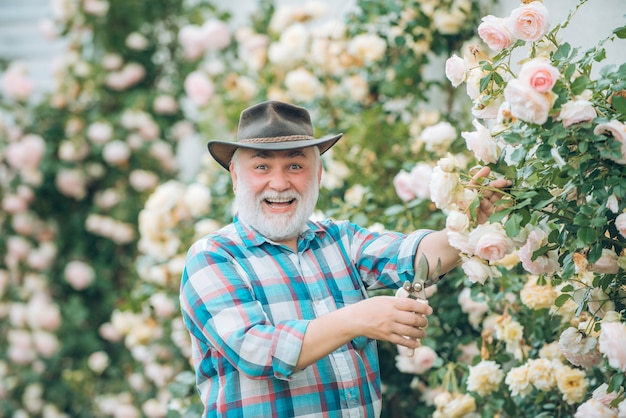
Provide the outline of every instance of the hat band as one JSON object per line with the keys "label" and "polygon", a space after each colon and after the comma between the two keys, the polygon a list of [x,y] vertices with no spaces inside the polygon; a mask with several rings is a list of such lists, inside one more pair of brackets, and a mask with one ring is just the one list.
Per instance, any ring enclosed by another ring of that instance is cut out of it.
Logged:
{"label": "hat band", "polygon": [[289,136],[268,137],[262,138],[254,138],[240,139],[239,142],[242,143],[266,143],[287,142],[303,140],[311,140],[315,138],[308,135],[291,135]]}

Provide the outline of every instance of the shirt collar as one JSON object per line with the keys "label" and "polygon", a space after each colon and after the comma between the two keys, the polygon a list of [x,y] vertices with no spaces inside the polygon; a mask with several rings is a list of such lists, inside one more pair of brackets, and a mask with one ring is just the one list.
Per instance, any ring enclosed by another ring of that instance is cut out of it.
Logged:
{"label": "shirt collar", "polygon": [[[263,243],[267,243],[271,245],[275,245],[277,244],[269,240],[253,228],[244,222],[235,214],[233,221],[236,230],[241,239],[244,246],[249,247],[261,246]],[[318,224],[308,220],[305,228],[300,234],[300,241],[303,239],[306,248],[316,235],[322,235],[326,231]],[[299,248],[303,246],[299,241]]]}

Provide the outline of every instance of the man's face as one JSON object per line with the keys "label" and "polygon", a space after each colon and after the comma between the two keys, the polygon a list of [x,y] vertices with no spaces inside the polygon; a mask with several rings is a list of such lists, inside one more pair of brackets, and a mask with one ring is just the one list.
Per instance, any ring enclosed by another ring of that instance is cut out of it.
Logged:
{"label": "man's face", "polygon": [[238,214],[240,218],[267,238],[279,243],[297,238],[313,212],[318,196],[322,170],[320,160],[312,146],[300,149],[281,151],[267,151],[244,149],[239,150],[230,168]]}

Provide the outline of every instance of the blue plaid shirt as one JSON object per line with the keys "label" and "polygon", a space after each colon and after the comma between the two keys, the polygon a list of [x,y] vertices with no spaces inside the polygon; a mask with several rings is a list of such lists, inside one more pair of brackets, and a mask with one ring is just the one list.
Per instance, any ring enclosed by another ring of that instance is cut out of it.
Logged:
{"label": "blue plaid shirt", "polygon": [[183,319],[190,333],[198,390],[205,408],[205,417],[378,417],[381,409],[381,388],[376,342],[365,337],[359,337],[301,371],[295,371],[307,325],[315,318],[366,298],[368,290],[379,288],[398,288],[404,280],[412,280],[414,257],[419,242],[429,231],[423,230],[407,235],[396,233],[377,234],[347,222],[309,222],[299,239],[297,253],[284,246],[269,241],[235,217],[234,222],[217,232],[200,239],[191,246],[182,278],[180,296]]}

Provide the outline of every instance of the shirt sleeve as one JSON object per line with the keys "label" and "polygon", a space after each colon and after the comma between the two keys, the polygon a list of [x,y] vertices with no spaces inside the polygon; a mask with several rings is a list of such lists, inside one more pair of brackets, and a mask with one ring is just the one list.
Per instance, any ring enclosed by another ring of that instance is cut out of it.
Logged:
{"label": "shirt sleeve", "polygon": [[370,290],[382,288],[399,288],[405,280],[412,281],[415,273],[414,269],[416,253],[421,240],[433,230],[421,229],[409,234],[403,234],[395,232],[376,233],[352,224],[347,224],[349,232],[351,256],[366,287]]}
{"label": "shirt sleeve", "polygon": [[292,320],[271,324],[261,305],[255,298],[246,278],[246,274],[231,254],[209,240],[203,240],[193,245],[188,252],[186,264],[181,283],[181,308],[186,325],[195,338],[206,343],[211,349],[216,351],[243,374],[252,379],[265,379],[270,378],[289,379],[294,372],[297,361],[301,351],[304,334],[309,323],[309,320]]}

